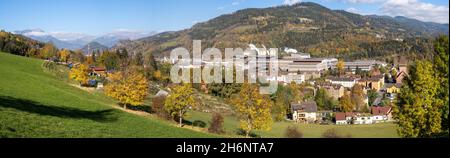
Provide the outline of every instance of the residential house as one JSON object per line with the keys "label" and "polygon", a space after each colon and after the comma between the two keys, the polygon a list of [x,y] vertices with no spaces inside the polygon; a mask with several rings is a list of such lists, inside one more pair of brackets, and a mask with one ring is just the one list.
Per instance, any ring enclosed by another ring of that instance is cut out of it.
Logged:
{"label": "residential house", "polygon": [[105,68],[97,67],[91,67],[91,71],[90,75],[92,76],[105,77],[107,73]]}
{"label": "residential house", "polygon": [[301,123],[313,123],[317,121],[317,105],[315,101],[306,101],[308,102],[298,103],[293,103],[291,104],[292,118],[295,121]]}
{"label": "residential house", "polygon": [[339,84],[333,84],[330,82],[323,82],[325,83],[321,83],[317,84],[318,88],[324,88],[328,95],[329,95],[334,98],[333,99],[337,100],[343,96],[344,96],[345,89],[344,86],[343,86]]}
{"label": "residential house", "polygon": [[278,76],[277,77],[277,81],[281,83],[288,84],[294,82],[298,84],[305,82],[305,75],[301,74],[293,73],[280,72],[282,73]]}
{"label": "residential house", "polygon": [[335,116],[335,122],[337,125],[341,125],[348,124],[348,122],[345,116],[345,113],[339,112],[341,113],[336,113]]}
{"label": "residential house", "polygon": [[392,111],[392,107],[379,107],[375,106],[371,108],[372,115],[372,119],[374,123],[385,122],[391,121],[393,120]]}
{"label": "residential house", "polygon": [[358,84],[364,87],[378,91],[384,86],[385,76],[381,74],[379,75],[373,76],[369,78],[365,78],[358,80]]}
{"label": "residential house", "polygon": [[337,125],[341,125],[350,124],[352,123],[353,116],[354,114],[350,112],[339,112],[335,113],[335,122]]}
{"label": "residential house", "polygon": [[353,117],[353,124],[373,124],[374,122],[371,115],[369,114],[355,114]]}
{"label": "residential house", "polygon": [[402,84],[398,83],[394,84],[387,84],[386,87],[386,92],[389,93],[399,93],[400,91],[400,87],[401,89]]}
{"label": "residential house", "polygon": [[399,62],[399,70],[396,77],[395,76],[396,83],[400,83],[401,84],[403,83],[403,79],[408,75],[407,62],[405,58],[401,58]]}

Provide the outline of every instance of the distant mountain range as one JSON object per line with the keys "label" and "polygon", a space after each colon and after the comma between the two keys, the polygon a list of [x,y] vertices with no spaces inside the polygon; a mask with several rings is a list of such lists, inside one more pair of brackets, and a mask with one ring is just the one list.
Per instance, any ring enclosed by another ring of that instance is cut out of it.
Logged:
{"label": "distant mountain range", "polygon": [[16,34],[20,34],[38,41],[45,42],[49,42],[53,43],[56,47],[60,48],[64,48],[72,50],[81,49],[87,46],[88,43],[94,42],[97,44],[110,48],[122,40],[135,40],[141,38],[150,36],[156,34],[156,32],[144,32],[125,30],[118,30],[113,32],[98,36],[93,36],[84,34],[76,33],[72,33],[52,32],[48,33],[41,29],[32,29],[28,30],[15,31],[12,33]]}
{"label": "distant mountain range", "polygon": [[265,8],[251,8],[237,11],[231,14],[225,14],[205,22],[199,23],[188,29],[174,32],[166,32],[133,41],[122,41],[114,48],[124,48],[129,51],[142,52],[152,52],[156,56],[169,56],[170,51],[178,47],[192,49],[192,40],[202,40],[202,48],[216,47],[222,50],[226,48],[247,48],[249,44],[264,45],[268,48],[294,48],[300,52],[311,53],[312,56],[358,58],[386,57],[397,54],[426,54],[433,50],[431,40],[439,34],[448,34],[449,30],[448,24],[441,24],[421,21],[404,17],[395,17],[372,15],[365,16],[341,10],[332,10],[318,4],[310,2],[304,2],[289,6],[280,6]]}

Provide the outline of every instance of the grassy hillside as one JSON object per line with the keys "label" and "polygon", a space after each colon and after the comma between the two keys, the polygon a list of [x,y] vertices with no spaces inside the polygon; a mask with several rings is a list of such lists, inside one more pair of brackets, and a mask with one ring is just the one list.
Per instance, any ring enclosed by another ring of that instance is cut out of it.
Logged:
{"label": "grassy hillside", "polygon": [[127,113],[113,108],[114,102],[101,94],[93,93],[89,93],[69,85],[52,74],[43,71],[41,60],[22,57],[4,53],[0,53],[0,137],[58,137],[141,137],[215,137],[213,135],[175,127],[173,124],[156,119],[143,117]]}

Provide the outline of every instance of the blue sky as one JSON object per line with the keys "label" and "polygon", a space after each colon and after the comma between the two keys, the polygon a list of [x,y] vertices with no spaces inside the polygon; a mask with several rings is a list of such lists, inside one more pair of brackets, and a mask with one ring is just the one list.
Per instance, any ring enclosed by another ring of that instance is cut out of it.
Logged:
{"label": "blue sky", "polygon": [[[197,22],[204,21],[226,13],[231,13],[237,10],[247,8],[261,8],[294,3],[302,0],[1,0],[0,7],[0,28],[11,31],[35,28],[40,28],[46,31],[61,32],[73,32],[91,34],[100,34],[120,29],[147,31],[166,31],[177,30],[188,28]],[[332,9],[340,9],[363,14],[374,14],[395,16],[400,15],[427,21],[431,21],[444,23],[448,23],[448,9],[449,4],[447,0],[311,0]]]}

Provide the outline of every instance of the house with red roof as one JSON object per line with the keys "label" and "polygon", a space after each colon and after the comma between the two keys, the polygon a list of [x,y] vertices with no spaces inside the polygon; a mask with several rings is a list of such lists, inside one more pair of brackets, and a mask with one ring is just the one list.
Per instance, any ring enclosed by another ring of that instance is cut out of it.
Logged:
{"label": "house with red roof", "polygon": [[90,75],[92,76],[96,76],[100,77],[104,76],[102,77],[106,76],[107,73],[105,68],[99,67],[91,67],[91,71]]}
{"label": "house with red roof", "polygon": [[371,108],[372,116],[372,121],[373,119],[374,123],[385,122],[391,121],[393,120],[392,113],[392,107],[386,106],[388,107],[384,107],[374,106]]}
{"label": "house with red roof", "polygon": [[336,113],[335,114],[335,123],[338,125],[342,125],[351,124],[353,119],[354,113],[348,112],[338,112]]}

